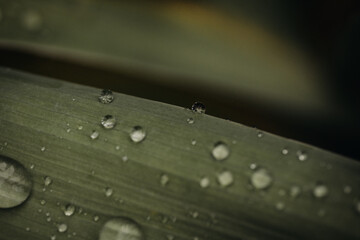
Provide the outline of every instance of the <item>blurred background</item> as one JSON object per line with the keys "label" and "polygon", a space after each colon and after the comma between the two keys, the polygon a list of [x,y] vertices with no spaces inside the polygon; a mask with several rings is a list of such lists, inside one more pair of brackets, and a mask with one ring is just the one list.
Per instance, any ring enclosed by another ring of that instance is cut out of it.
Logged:
{"label": "blurred background", "polygon": [[268,1],[264,0],[238,1],[221,0],[197,1],[170,1],[60,0],[0,0],[0,65],[60,79],[101,88],[108,88],[115,91],[189,108],[195,100],[202,102],[207,106],[207,114],[223,118],[311,144],[359,160],[358,140],[360,134],[359,81],[360,69],[358,62],[360,58],[360,1],[314,1],[286,0]]}

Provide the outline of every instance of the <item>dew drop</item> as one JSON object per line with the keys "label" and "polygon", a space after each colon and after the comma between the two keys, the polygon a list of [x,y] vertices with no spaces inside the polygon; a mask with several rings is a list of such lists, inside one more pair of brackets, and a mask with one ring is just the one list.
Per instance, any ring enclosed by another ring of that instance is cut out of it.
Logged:
{"label": "dew drop", "polygon": [[188,124],[193,124],[195,122],[193,118],[188,118],[187,121]]}
{"label": "dew drop", "polygon": [[10,158],[0,155],[0,208],[8,208],[20,205],[28,198],[31,192],[32,187],[32,183],[30,175],[24,167],[18,162]]}
{"label": "dew drop", "polygon": [[200,184],[201,188],[205,188],[209,187],[210,183],[210,179],[208,177],[204,177],[200,179]]}
{"label": "dew drop", "polygon": [[170,180],[168,176],[166,174],[162,174],[164,175],[161,175],[160,182],[162,186],[166,186]]}
{"label": "dew drop", "polygon": [[205,113],[206,109],[205,105],[203,103],[199,102],[194,102],[194,103],[191,108],[192,111],[194,112],[201,113]]}
{"label": "dew drop", "polygon": [[298,151],[297,154],[298,159],[299,161],[303,161],[307,160],[307,154],[302,151]]}
{"label": "dew drop", "polygon": [[263,136],[263,134],[260,130],[257,134],[258,139],[259,138],[262,138]]}
{"label": "dew drop", "polygon": [[114,97],[112,91],[107,89],[103,89],[101,93],[98,99],[100,100],[98,101],[104,104],[108,104],[111,103],[114,99]]}
{"label": "dew drop", "polygon": [[25,12],[22,17],[22,23],[25,29],[26,29],[29,31],[36,31],[40,29],[42,25],[42,18],[40,14],[37,11],[33,10],[29,10]]}
{"label": "dew drop", "polygon": [[284,150],[283,148],[281,152],[283,155],[287,155],[289,153],[288,149],[284,148]]}
{"label": "dew drop", "polygon": [[83,126],[79,125],[78,128],[78,130],[82,130],[83,128]]}
{"label": "dew drop", "polygon": [[44,185],[47,186],[51,185],[52,181],[52,180],[49,176],[45,176],[44,179]]}
{"label": "dew drop", "polygon": [[30,232],[28,231],[30,231],[30,227],[26,227],[26,231]]}
{"label": "dew drop", "polygon": [[31,163],[30,168],[32,171],[35,167],[35,165],[33,164],[32,165]]}
{"label": "dew drop", "polygon": [[92,134],[90,136],[91,139],[94,140],[98,138],[99,136],[99,132],[98,132],[94,130],[93,130]]}
{"label": "dew drop", "polygon": [[94,216],[93,219],[95,222],[99,221],[100,217],[99,219],[99,216]]}
{"label": "dew drop", "polygon": [[167,236],[167,240],[174,240],[176,238],[172,235],[167,235],[166,238]]}
{"label": "dew drop", "polygon": [[52,235],[50,238],[50,240],[56,240],[56,235]]}
{"label": "dew drop", "polygon": [[43,205],[47,204],[46,203],[46,201],[42,199],[41,201],[40,199],[40,204]]}
{"label": "dew drop", "polygon": [[60,224],[56,227],[58,228],[58,232],[62,233],[66,232],[68,227],[67,226],[66,224],[62,223],[63,224]]}
{"label": "dew drop", "polygon": [[191,143],[193,146],[196,145],[197,141],[193,139],[192,141],[191,139]]}
{"label": "dew drop", "polygon": [[255,170],[257,168],[257,164],[253,163],[252,162],[249,166],[249,167],[251,170]]}
{"label": "dew drop", "polygon": [[259,190],[260,189],[265,189],[269,187],[272,183],[273,179],[269,172],[265,169],[264,168],[260,168],[253,173],[250,180],[251,180],[251,183],[254,188]]}
{"label": "dew drop", "polygon": [[116,145],[118,146],[115,146],[116,151],[117,150],[120,150],[120,146]]}
{"label": "dew drop", "polygon": [[105,196],[108,197],[112,196],[113,192],[113,189],[108,187],[106,188],[105,189]]}
{"label": "dew drop", "polygon": [[217,179],[220,185],[220,186],[224,187],[228,187],[230,185],[234,182],[234,178],[232,173],[229,171],[224,171],[222,172],[217,175]]}
{"label": "dew drop", "polygon": [[142,240],[144,239],[144,235],[140,227],[137,223],[130,219],[126,218],[113,218],[115,219],[108,220],[103,226],[100,232],[99,240]]}
{"label": "dew drop", "polygon": [[110,129],[114,128],[115,124],[116,126],[116,121],[115,117],[114,117],[111,115],[106,115],[102,118],[101,122],[102,126],[106,129]]}
{"label": "dew drop", "polygon": [[52,218],[51,220],[51,217],[47,217],[46,220],[47,222],[51,222]]}
{"label": "dew drop", "polygon": [[295,198],[301,194],[301,188],[299,186],[293,185],[295,186],[291,186],[290,191],[289,193],[291,197]]}
{"label": "dew drop", "polygon": [[328,194],[328,189],[326,185],[322,184],[318,184],[314,187],[313,191],[313,195],[317,198],[323,198],[327,196]]}
{"label": "dew drop", "polygon": [[68,133],[72,132],[71,131],[71,129],[69,128],[65,131]]}
{"label": "dew drop", "polygon": [[73,205],[71,204],[69,204],[65,206],[64,213],[65,216],[71,216],[75,213],[76,209],[77,208]]}
{"label": "dew drop", "polygon": [[215,160],[221,161],[226,159],[229,156],[230,152],[229,148],[224,142],[218,141],[220,142],[215,143],[211,153]]}
{"label": "dew drop", "polygon": [[40,151],[41,149],[41,152],[43,152],[47,149],[44,147],[45,146],[41,147]]}
{"label": "dew drop", "polygon": [[144,129],[140,126],[134,126],[130,134],[130,138],[133,142],[138,143],[144,140],[146,136],[146,133]]}
{"label": "dew drop", "polygon": [[345,194],[350,194],[352,190],[351,186],[348,186],[348,185],[343,188],[345,189],[343,189]]}
{"label": "dew drop", "polygon": [[285,207],[284,203],[280,202],[278,202],[278,204],[277,202],[275,206],[277,210],[282,211]]}
{"label": "dew drop", "polygon": [[122,160],[123,162],[127,162],[128,161],[128,157],[126,155],[122,157]]}
{"label": "dew drop", "polygon": [[190,214],[193,218],[197,218],[199,215],[200,214],[196,211],[192,211],[194,212],[190,212]]}

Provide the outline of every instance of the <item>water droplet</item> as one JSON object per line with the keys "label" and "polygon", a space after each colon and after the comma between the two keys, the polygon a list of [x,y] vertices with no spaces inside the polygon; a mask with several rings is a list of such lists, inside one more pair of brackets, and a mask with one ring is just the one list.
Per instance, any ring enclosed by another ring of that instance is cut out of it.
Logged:
{"label": "water droplet", "polygon": [[344,193],[349,194],[350,194],[352,190],[351,186],[348,186],[348,185],[344,187]]}
{"label": "water droplet", "polygon": [[107,115],[103,117],[101,121],[102,126],[106,129],[111,129],[116,125],[116,121],[115,117],[114,117],[111,115]]}
{"label": "water droplet", "polygon": [[96,222],[99,221],[99,216],[94,216],[93,220]]}
{"label": "water droplet", "polygon": [[30,227],[26,227],[26,231],[30,231]]}
{"label": "water droplet", "polygon": [[8,208],[20,205],[29,197],[32,187],[32,183],[30,175],[24,167],[18,162],[10,158],[4,156],[0,156],[0,208]]}
{"label": "water droplet", "polygon": [[192,211],[191,213],[190,211],[190,215],[194,218],[197,218],[199,215],[200,214],[196,211]]}
{"label": "water droplet", "polygon": [[119,239],[126,240],[140,240],[144,239],[144,235],[140,227],[137,223],[130,219],[126,218],[115,218],[106,222],[103,226],[100,233],[99,240],[121,240]]}
{"label": "water droplet", "polygon": [[33,164],[32,165],[31,163],[30,168],[32,171],[35,167],[35,165]]}
{"label": "water droplet", "polygon": [[290,194],[290,196],[294,198],[300,195],[301,193],[301,188],[298,186],[291,186],[289,194]]}
{"label": "water droplet", "polygon": [[83,126],[79,125],[78,128],[78,130],[82,130],[83,128]]}
{"label": "water droplet", "polygon": [[205,105],[203,103],[199,102],[196,102],[192,105],[191,110],[198,113],[205,113],[206,109]]}
{"label": "water droplet", "polygon": [[76,207],[74,205],[70,204],[69,204],[65,206],[64,213],[65,216],[72,216],[76,210]]}
{"label": "water droplet", "polygon": [[199,237],[194,237],[193,240],[200,240]]}
{"label": "water droplet", "polygon": [[42,146],[40,150],[43,152],[47,149],[43,146],[43,148]]}
{"label": "water droplet", "polygon": [[188,118],[187,120],[188,124],[193,124],[194,123],[194,119],[192,118]]}
{"label": "water droplet", "polygon": [[298,151],[297,154],[298,160],[303,161],[305,161],[307,158],[307,154],[302,151]]}
{"label": "water droplet", "polygon": [[176,238],[172,235],[167,235],[167,239],[170,240],[174,240]]}
{"label": "water droplet", "polygon": [[7,146],[9,144],[6,142],[4,142],[4,146]]}
{"label": "water droplet", "polygon": [[47,217],[46,220],[47,222],[51,222],[52,218],[51,220],[51,217]]}
{"label": "water droplet", "polygon": [[40,204],[43,205],[47,204],[46,203],[46,201],[42,199],[41,201],[40,199]]}
{"label": "water droplet", "polygon": [[146,133],[144,129],[140,126],[134,126],[130,134],[130,137],[133,142],[138,143],[142,141],[143,141],[146,136]]}
{"label": "water droplet", "polygon": [[44,185],[47,186],[51,185],[52,181],[52,179],[50,177],[46,176],[44,178]]}
{"label": "water droplet", "polygon": [[36,31],[40,29],[42,25],[42,18],[40,14],[37,11],[33,10],[29,10],[25,12],[22,17],[22,23],[25,29],[29,30],[30,31]]}
{"label": "water droplet", "polygon": [[123,162],[127,162],[128,161],[128,157],[126,155],[122,157],[122,160]]}
{"label": "water droplet", "polygon": [[166,174],[162,174],[164,175],[161,175],[160,182],[162,186],[163,186],[167,185],[170,180],[168,176]]}
{"label": "water droplet", "polygon": [[71,131],[71,129],[69,128],[65,131],[68,133],[72,132]]}
{"label": "water droplet", "polygon": [[220,186],[225,187],[226,187],[232,184],[234,180],[233,174],[229,171],[224,171],[222,172],[217,175],[217,179],[220,185]]}
{"label": "water droplet", "polygon": [[200,179],[200,184],[201,188],[205,188],[209,187],[210,183],[210,179],[208,177],[204,177]]}
{"label": "water droplet", "polygon": [[260,168],[253,173],[250,180],[252,185],[255,189],[265,189],[269,187],[272,183],[273,179],[268,170],[264,169],[265,168]]}
{"label": "water droplet", "polygon": [[327,212],[323,209],[319,209],[317,213],[319,217],[323,217],[326,213]]}
{"label": "water droplet", "polygon": [[50,238],[50,240],[56,240],[56,235],[52,235]]}
{"label": "water droplet", "polygon": [[93,130],[92,134],[90,136],[91,139],[94,140],[98,138],[99,136],[99,132],[98,132],[94,130]]}
{"label": "water droplet", "polygon": [[67,226],[66,224],[62,223],[57,226],[58,230],[58,232],[62,233],[66,232],[68,227]]}
{"label": "water droplet", "polygon": [[255,170],[257,168],[257,164],[253,163],[252,162],[249,166],[249,167],[251,170]]}
{"label": "water droplet", "polygon": [[191,144],[194,145],[196,145],[197,141],[196,143],[196,140],[192,139],[194,140],[191,140]]}
{"label": "water droplet", "polygon": [[100,100],[98,101],[104,104],[108,104],[112,102],[114,98],[112,91],[107,89],[103,89],[105,90],[102,90],[101,94],[98,99]]}
{"label": "water droplet", "polygon": [[262,138],[263,136],[263,134],[260,130],[257,134],[258,139],[259,138]]}
{"label": "water droplet", "polygon": [[118,146],[115,146],[116,151],[117,150],[120,150],[120,146],[116,145]]}
{"label": "water droplet", "polygon": [[318,184],[314,187],[313,191],[313,195],[317,198],[323,198],[327,196],[328,194],[328,190],[327,186],[326,186],[323,184]]}
{"label": "water droplet", "polygon": [[276,208],[277,210],[282,211],[285,207],[284,203],[280,202],[276,203]]}
{"label": "water droplet", "polygon": [[216,160],[220,161],[224,160],[229,156],[230,152],[229,147],[223,142],[220,141],[216,143],[215,144],[212,150],[212,155]]}
{"label": "water droplet", "polygon": [[105,196],[108,197],[112,196],[113,192],[113,189],[108,187],[106,188],[105,189]]}
{"label": "water droplet", "polygon": [[288,149],[284,148],[284,150],[283,148],[281,152],[283,155],[287,155],[289,153]]}

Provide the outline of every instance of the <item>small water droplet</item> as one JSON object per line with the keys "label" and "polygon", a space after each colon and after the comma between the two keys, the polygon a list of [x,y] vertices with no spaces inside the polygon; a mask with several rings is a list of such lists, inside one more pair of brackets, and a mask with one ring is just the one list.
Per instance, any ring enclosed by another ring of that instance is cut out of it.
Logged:
{"label": "small water droplet", "polygon": [[194,237],[193,240],[200,240],[199,237]]}
{"label": "small water droplet", "polygon": [[72,132],[71,131],[71,129],[69,128],[65,131],[68,133]]}
{"label": "small water droplet", "polygon": [[35,167],[35,165],[33,164],[32,165],[31,163],[30,168],[32,171]]}
{"label": "small water droplet", "polygon": [[93,220],[96,222],[99,221],[100,217],[99,219],[99,216],[94,216]]}
{"label": "small water droplet", "polygon": [[344,187],[344,193],[349,194],[350,194],[352,190],[351,186],[348,186],[348,185]]}
{"label": "small water droplet", "polygon": [[219,141],[220,142],[215,143],[211,153],[215,160],[221,161],[226,159],[229,155],[230,154],[230,150],[228,146],[223,142]]}
{"label": "small water droplet", "polygon": [[107,89],[103,89],[105,90],[102,90],[101,94],[98,99],[100,100],[98,101],[104,104],[108,104],[111,103],[114,99],[114,97],[112,91]]}
{"label": "small water droplet", "polygon": [[144,129],[140,126],[134,126],[130,134],[130,137],[133,142],[138,143],[142,141],[143,141],[146,136],[146,133]]}
{"label": "small water droplet", "polygon": [[83,128],[83,126],[79,125],[78,128],[78,130],[82,130]]}
{"label": "small water droplet", "polygon": [[280,202],[276,203],[276,208],[277,210],[282,211],[285,207],[284,203]]}
{"label": "small water droplet", "polygon": [[56,235],[52,235],[50,238],[50,240],[56,240]]}
{"label": "small water droplet", "polygon": [[302,151],[298,151],[297,154],[298,160],[303,161],[307,160],[307,154]]}
{"label": "small water droplet", "polygon": [[4,143],[5,148],[8,144],[7,142],[4,142]]}
{"label": "small water droplet", "polygon": [[127,162],[128,160],[128,158],[125,154],[122,158],[123,163],[124,162]]}
{"label": "small water droplet", "polygon": [[30,227],[26,227],[26,231],[30,232],[28,231],[30,231]]}
{"label": "small water droplet", "polygon": [[108,187],[106,188],[105,189],[105,196],[108,197],[112,196],[113,192],[113,189]]}
{"label": "small water droplet", "polygon": [[193,118],[187,118],[187,123],[189,124],[193,124],[195,122]]}
{"label": "small water droplet", "polygon": [[230,185],[234,182],[234,178],[232,173],[229,171],[224,171],[222,172],[217,175],[217,179],[220,185],[220,186],[224,187],[228,187]]}
{"label": "small water droplet", "polygon": [[313,191],[313,195],[317,198],[323,198],[327,196],[328,194],[328,189],[326,185],[322,184],[318,184],[314,187]]}
{"label": "small water droplet", "polygon": [[41,213],[42,211],[42,209],[38,209],[38,212]]}
{"label": "small water droplet", "polygon": [[118,146],[115,146],[116,151],[117,150],[120,150],[120,146],[116,145]]}
{"label": "small water droplet", "polygon": [[22,23],[25,29],[26,29],[29,31],[36,31],[40,29],[42,25],[42,18],[40,14],[37,11],[33,10],[29,10],[25,12],[24,13],[22,17]]}
{"label": "small water droplet", "polygon": [[68,228],[67,224],[63,223],[62,223],[57,226],[58,230],[58,232],[62,233],[66,232]]}
{"label": "small water droplet", "polygon": [[193,146],[196,145],[197,141],[196,143],[196,140],[192,139],[194,140],[191,140],[191,143]]}
{"label": "small water droplet", "polygon": [[190,211],[190,215],[194,218],[197,218],[199,215],[200,214],[196,211],[192,211],[191,213]]}
{"label": "small water droplet", "polygon": [[106,129],[110,129],[114,128],[115,124],[116,126],[116,121],[115,117],[114,117],[111,115],[107,115],[103,117],[101,121],[102,126]]}
{"label": "small water droplet", "polygon": [[43,205],[47,204],[46,203],[46,201],[42,199],[41,201],[40,199],[40,204]]}
{"label": "small water droplet", "polygon": [[257,164],[253,163],[252,162],[249,166],[249,167],[251,170],[255,170],[257,168]]}
{"label": "small water droplet", "polygon": [[263,136],[263,134],[260,130],[257,134],[258,139],[259,138],[262,138]]}
{"label": "small water droplet", "polygon": [[288,149],[284,148],[284,150],[283,148],[281,152],[283,155],[287,155],[289,153]]}
{"label": "small water droplet", "polygon": [[49,176],[45,176],[44,179],[44,185],[47,186],[51,185],[52,181],[52,180]]}
{"label": "small water droplet", "polygon": [[137,223],[130,219],[126,218],[115,218],[106,222],[103,226],[100,233],[99,240],[117,240],[121,239],[126,240],[140,240],[144,239],[144,235],[140,227]]}
{"label": "small water droplet", "polygon": [[166,186],[170,180],[168,176],[166,174],[162,174],[164,175],[161,175],[160,182],[162,186]]}
{"label": "small water droplet", "polygon": [[273,179],[269,172],[265,169],[264,168],[260,168],[253,173],[250,180],[251,180],[251,183],[254,188],[259,190],[260,189],[265,189],[269,187],[272,183]]}
{"label": "small water droplet", "polygon": [[29,197],[32,187],[32,183],[30,175],[22,165],[18,162],[10,158],[0,155],[0,208],[8,208],[20,205]]}
{"label": "small water droplet", "polygon": [[210,179],[208,177],[204,177],[200,179],[200,184],[201,188],[205,188],[209,187],[210,183]]}
{"label": "small water droplet", "polygon": [[167,235],[167,240],[174,240],[176,238],[172,235]]}
{"label": "small water droplet", "polygon": [[192,105],[191,110],[197,113],[204,113],[206,112],[206,108],[204,104],[200,102],[196,102]]}
{"label": "small water droplet", "polygon": [[40,151],[41,149],[41,152],[43,152],[47,149],[44,147],[45,146],[41,147]]}
{"label": "small water droplet", "polygon": [[94,140],[98,138],[99,136],[99,132],[98,132],[94,130],[93,130],[92,134],[90,136],[91,139]]}
{"label": "small water droplet", "polygon": [[301,194],[301,188],[299,186],[293,185],[295,186],[291,186],[290,191],[289,193],[291,197],[295,198]]}
{"label": "small water droplet", "polygon": [[69,204],[65,206],[64,213],[65,216],[72,216],[76,210],[76,207],[74,205],[70,204]]}
{"label": "small water droplet", "polygon": [[47,217],[46,220],[47,222],[51,222],[52,218],[51,220],[51,217]]}

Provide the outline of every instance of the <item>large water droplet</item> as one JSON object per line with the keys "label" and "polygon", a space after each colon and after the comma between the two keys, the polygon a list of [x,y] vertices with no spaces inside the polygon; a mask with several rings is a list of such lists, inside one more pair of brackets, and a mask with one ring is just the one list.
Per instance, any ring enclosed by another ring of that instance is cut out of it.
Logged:
{"label": "large water droplet", "polygon": [[268,170],[264,169],[265,168],[260,168],[253,173],[250,180],[252,185],[255,189],[264,189],[268,188],[271,184],[273,180],[273,179]]}
{"label": "large water droplet", "polygon": [[65,216],[72,216],[74,213],[76,209],[77,208],[73,205],[71,204],[69,204],[65,206],[64,213]]}
{"label": "large water droplet", "polygon": [[107,115],[103,117],[101,121],[102,126],[107,129],[111,129],[116,125],[116,121],[115,117],[114,117],[111,115]]}
{"label": "large water droplet", "polygon": [[103,89],[105,90],[102,90],[101,94],[98,99],[99,99],[100,102],[104,104],[107,104],[112,102],[114,98],[112,91],[107,89]]}
{"label": "large water droplet", "polygon": [[113,218],[115,219],[108,220],[103,226],[100,233],[99,240],[142,240],[144,239],[144,235],[140,227],[137,223],[130,219],[126,218]]}
{"label": "large water droplet", "polygon": [[215,144],[212,150],[212,155],[216,160],[220,161],[224,160],[229,156],[230,152],[229,147],[223,142],[220,141],[216,143]]}
{"label": "large water droplet", "polygon": [[143,141],[146,136],[146,133],[144,129],[140,126],[134,126],[130,134],[130,137],[133,142],[138,143],[142,141]]}
{"label": "large water droplet", "polygon": [[36,31],[40,29],[42,25],[42,18],[40,14],[37,11],[33,10],[29,10],[25,12],[22,17],[22,23],[25,29],[29,30],[30,31]]}
{"label": "large water droplet", "polygon": [[206,109],[205,105],[203,103],[199,102],[196,102],[192,105],[191,110],[198,113],[205,113]]}
{"label": "large water droplet", "polygon": [[217,175],[217,179],[220,185],[220,186],[225,187],[226,187],[232,184],[234,180],[233,174],[229,171],[224,171],[222,172]]}
{"label": "large water droplet", "polygon": [[98,132],[94,130],[90,136],[91,139],[94,140],[98,138],[99,136],[99,132]]}
{"label": "large water droplet", "polygon": [[29,197],[32,187],[32,183],[30,175],[22,165],[16,161],[10,158],[4,156],[0,156],[0,208],[8,208],[13,207],[19,205],[25,201]]}
{"label": "large water droplet", "polygon": [[318,184],[314,187],[313,191],[313,195],[317,198],[323,198],[327,196],[328,194],[328,189],[326,185],[322,184]]}
{"label": "large water droplet", "polygon": [[68,228],[67,225],[68,224],[62,223],[57,226],[58,230],[58,232],[62,233],[67,231]]}

